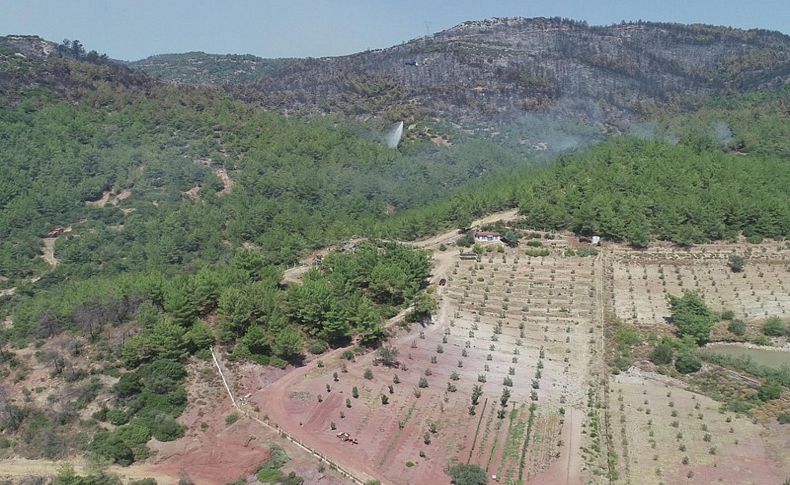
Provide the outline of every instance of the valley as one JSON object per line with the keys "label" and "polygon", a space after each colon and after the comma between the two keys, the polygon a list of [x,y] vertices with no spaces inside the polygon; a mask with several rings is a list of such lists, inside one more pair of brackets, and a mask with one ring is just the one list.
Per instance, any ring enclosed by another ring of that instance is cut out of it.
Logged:
{"label": "valley", "polygon": [[473,20],[387,47],[338,56],[270,59],[247,55],[186,52],[121,62],[68,38],[59,43],[28,34],[0,35],[0,483],[12,485],[419,485],[790,484],[790,140],[790,36],[775,31],[636,20],[601,26],[555,17]]}

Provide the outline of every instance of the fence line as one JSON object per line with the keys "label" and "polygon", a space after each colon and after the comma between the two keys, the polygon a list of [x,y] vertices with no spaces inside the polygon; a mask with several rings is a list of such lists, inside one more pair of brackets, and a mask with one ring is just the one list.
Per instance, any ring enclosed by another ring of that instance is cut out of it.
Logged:
{"label": "fence line", "polygon": [[309,447],[283,430],[268,423],[249,413],[239,405],[235,399],[226,379],[213,348],[210,348],[213,360],[223,383],[234,407],[247,417],[267,428],[277,433],[298,447],[322,461],[327,463],[334,469],[342,475],[359,485],[365,485],[365,482],[357,477],[337,463],[331,460],[319,452]]}

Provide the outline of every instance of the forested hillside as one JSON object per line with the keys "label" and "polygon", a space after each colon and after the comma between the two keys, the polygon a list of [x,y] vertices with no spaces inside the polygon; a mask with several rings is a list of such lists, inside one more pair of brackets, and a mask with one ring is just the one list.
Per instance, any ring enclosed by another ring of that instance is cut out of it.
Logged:
{"label": "forested hillside", "polygon": [[[240,104],[213,90],[165,85],[72,46],[57,46],[35,38],[11,38],[0,51],[4,72],[0,102],[0,262],[1,288],[0,373],[7,385],[0,386],[0,430],[4,432],[3,449],[24,457],[62,458],[84,452],[125,466],[149,456],[148,440],[170,441],[183,436],[184,427],[175,420],[187,406],[185,363],[194,355],[204,360],[212,343],[221,342],[233,358],[281,366],[354,338],[366,345],[383,339],[385,320],[411,304],[421,313],[431,308],[422,291],[431,265],[426,254],[393,244],[362,243],[351,252],[327,255],[323,267],[307,274],[303,286],[281,287],[282,268],[309,249],[346,238],[405,208],[427,204],[483,175],[488,168],[512,166],[517,160],[513,152],[469,139],[463,152],[416,140],[403,153],[327,121],[295,121]],[[31,391],[28,380],[43,366],[48,386]],[[35,344],[30,360],[16,352]],[[451,170],[441,168],[448,159],[457,163]]]}
{"label": "forested hillside", "polygon": [[524,216],[526,227],[571,231],[587,235],[597,234],[611,240],[627,241],[641,247],[656,239],[688,244],[735,238],[744,235],[753,239],[770,238],[783,239],[790,236],[790,154],[786,140],[790,139],[790,86],[777,91],[763,92],[736,98],[712,100],[702,110],[686,115],[665,115],[632,127],[632,134],[613,138],[591,149],[564,155],[548,167],[532,168],[493,180],[476,191],[454,196],[444,202],[413,211],[388,223],[392,231],[413,236],[429,234],[439,221],[455,225],[463,213],[475,215],[517,205]]}
{"label": "forested hillside", "polygon": [[[233,101],[208,88],[176,87],[155,82],[113,65],[54,56],[20,58],[10,51],[2,57],[12,75],[6,82],[0,112],[0,156],[4,169],[0,190],[3,209],[0,213],[0,274],[13,279],[48,273],[53,279],[69,275],[79,277],[174,265],[186,270],[228,258],[243,245],[258,247],[276,264],[293,262],[303,251],[354,235],[397,212],[436,201],[486,175],[526,163],[516,152],[459,133],[453,144],[442,148],[424,138],[407,140],[400,151],[386,148],[378,139],[330,120],[305,123],[266,113]],[[61,263],[53,273],[40,257],[42,239],[55,227],[72,227],[54,246],[54,257]],[[59,72],[50,87],[28,85],[52,72]]]}
{"label": "forested hillside", "polygon": [[731,239],[744,235],[755,241],[765,238],[784,239],[790,236],[790,151],[784,140],[790,139],[790,114],[786,108],[790,98],[790,89],[786,88],[778,94],[754,96],[734,102],[712,104],[710,108],[676,123],[682,134],[677,145],[661,140],[660,134],[649,140],[622,140],[597,147],[583,156],[565,157],[526,187],[519,205],[528,225],[570,230],[585,235],[600,234],[610,239],[627,241],[644,248],[652,239],[667,240],[685,244]]}
{"label": "forested hillside", "polygon": [[252,81],[263,76],[275,73],[289,63],[291,59],[265,59],[250,55],[224,54],[209,54],[201,52],[189,52],[180,54],[163,54],[149,57],[145,59],[129,63],[133,67],[162,80],[193,84],[212,84],[219,85],[229,83]]}

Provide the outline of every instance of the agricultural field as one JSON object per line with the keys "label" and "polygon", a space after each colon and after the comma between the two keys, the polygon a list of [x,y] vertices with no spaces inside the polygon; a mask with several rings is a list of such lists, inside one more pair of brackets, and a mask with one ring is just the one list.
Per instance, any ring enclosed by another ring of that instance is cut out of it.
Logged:
{"label": "agricultural field", "polygon": [[664,382],[637,372],[631,372],[613,377],[609,397],[609,407],[612,412],[613,451],[620,456],[618,475],[622,483],[646,484],[699,483],[754,484],[781,483],[785,478],[776,463],[771,458],[772,452],[761,437],[764,428],[745,416],[730,412],[720,412],[720,403],[702,395],[683,389],[682,383]]}
{"label": "agricultural field", "polygon": [[[502,483],[520,483],[528,480],[575,481],[583,466],[578,455],[588,397],[590,371],[601,342],[596,319],[596,260],[591,257],[565,257],[556,248],[548,257],[527,257],[522,250],[488,253],[475,260],[460,260],[454,250],[447,274],[434,274],[434,280],[444,276],[448,285],[437,288],[439,308],[433,322],[401,331],[389,343],[397,350],[399,365],[384,366],[375,352],[358,355],[337,353],[322,357],[322,362],[296,370],[250,399],[271,420],[311,446],[356,470],[397,483],[441,483],[447,479],[444,469],[452,461],[477,464]],[[340,441],[338,433],[346,433],[358,443]]]}
{"label": "agricultural field", "polygon": [[[392,337],[386,345],[397,354],[396,362],[384,362],[380,352],[345,347],[325,354],[260,389],[250,386],[249,401],[261,418],[366,479],[376,478],[385,483],[444,483],[447,463],[478,464],[495,483],[771,483],[786,473],[787,464],[775,459],[783,441],[776,431],[745,415],[721,411],[721,403],[697,392],[709,376],[727,379],[727,372],[709,366],[686,382],[635,367],[613,376],[605,364],[604,318],[616,318],[641,331],[641,337],[673,333],[666,295],[698,290],[715,311],[731,310],[755,330],[767,316],[786,316],[790,303],[786,254],[783,245],[710,245],[689,249],[661,246],[643,252],[611,244],[596,251],[580,250],[575,238],[554,238],[515,249],[493,246],[474,258],[461,258],[458,250],[434,251],[433,293],[439,306],[430,322],[408,324],[398,317],[391,322]],[[745,268],[736,274],[727,264],[734,251],[745,258]]]}
{"label": "agricultural field", "polygon": [[[735,317],[749,321],[790,314],[790,253],[784,243],[767,243],[758,245],[718,244],[699,245],[687,249],[663,245],[640,251],[621,247],[612,249],[607,259],[610,264],[610,303],[621,321],[647,327],[665,322],[670,315],[667,295],[679,295],[685,290],[697,291],[712,309],[718,311],[733,310]],[[742,272],[733,272],[728,265],[728,258],[733,255],[742,256],[745,262]]]}
{"label": "agricultural field", "polygon": [[[607,398],[611,451],[619,458],[613,462],[611,474],[623,483],[719,483],[742,484],[780,483],[787,477],[788,467],[786,434],[776,422],[776,415],[789,406],[786,397],[758,405],[750,417],[725,410],[723,403],[710,398],[745,399],[760,387],[761,381],[709,363],[699,372],[680,380],[651,372],[652,363],[642,361],[648,371],[634,367],[610,379]],[[718,322],[711,333],[712,340],[744,340],[757,337],[765,338],[760,330],[769,317],[787,318],[790,313],[790,279],[788,251],[785,243],[743,244],[721,243],[684,248],[662,245],[639,251],[611,245],[605,252],[607,310],[620,321],[639,330],[642,337],[674,334],[668,295],[679,295],[688,290],[697,292],[715,312],[732,312],[732,318],[744,321],[745,337],[739,337],[727,331],[727,322]],[[743,257],[744,267],[735,272],[729,265],[732,255]],[[780,360],[789,354],[778,349],[771,352]],[[781,345],[783,339],[775,339],[775,345]]]}

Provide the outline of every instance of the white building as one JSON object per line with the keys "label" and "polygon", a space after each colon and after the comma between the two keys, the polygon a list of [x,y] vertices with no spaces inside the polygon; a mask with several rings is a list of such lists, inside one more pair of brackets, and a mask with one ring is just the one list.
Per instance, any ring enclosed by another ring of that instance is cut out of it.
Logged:
{"label": "white building", "polygon": [[474,238],[476,242],[501,242],[501,233],[495,232],[481,231],[483,232],[476,232]]}

